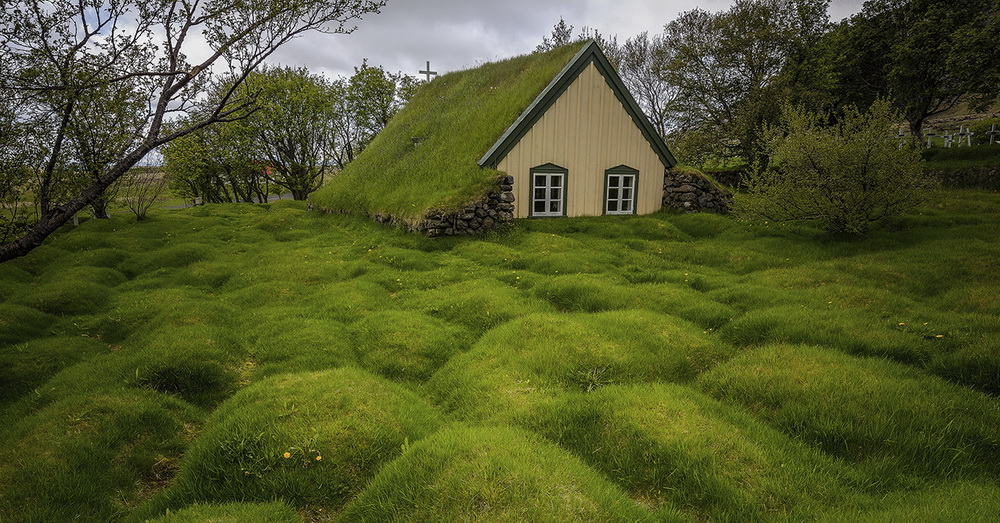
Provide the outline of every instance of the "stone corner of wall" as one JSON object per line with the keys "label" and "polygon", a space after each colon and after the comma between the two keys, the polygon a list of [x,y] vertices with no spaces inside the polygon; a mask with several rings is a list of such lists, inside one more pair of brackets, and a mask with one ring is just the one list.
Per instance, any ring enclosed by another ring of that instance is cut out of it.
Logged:
{"label": "stone corner of wall", "polygon": [[458,210],[443,211],[439,210],[429,211],[420,222],[407,227],[411,231],[422,233],[431,238],[449,236],[480,235],[512,222],[515,210],[513,188],[514,177],[507,175],[498,178],[496,186],[488,191],[483,198]]}
{"label": "stone corner of wall", "polygon": [[664,177],[662,207],[689,212],[706,212],[727,213],[732,210],[733,194],[706,177],[701,172],[694,169],[679,169],[674,168],[665,170]]}

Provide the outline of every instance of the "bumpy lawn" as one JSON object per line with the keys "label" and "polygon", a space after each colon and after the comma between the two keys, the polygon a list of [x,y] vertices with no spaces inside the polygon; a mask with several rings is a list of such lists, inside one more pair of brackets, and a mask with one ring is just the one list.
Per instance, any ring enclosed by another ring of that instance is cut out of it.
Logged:
{"label": "bumpy lawn", "polygon": [[749,227],[724,216],[659,214],[653,216],[521,221],[508,231],[485,238],[423,239],[355,218],[310,213],[297,203],[215,206],[162,212],[139,224],[123,216],[63,231],[26,258],[0,265],[0,520],[313,521],[517,521],[988,520],[1000,511],[1000,194],[950,191],[927,207],[882,225],[866,238],[834,238],[810,228]]}

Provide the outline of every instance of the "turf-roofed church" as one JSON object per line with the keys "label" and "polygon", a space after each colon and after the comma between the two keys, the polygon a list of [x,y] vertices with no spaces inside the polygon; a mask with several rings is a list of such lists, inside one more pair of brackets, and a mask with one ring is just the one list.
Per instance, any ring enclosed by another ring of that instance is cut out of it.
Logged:
{"label": "turf-roofed church", "polygon": [[422,86],[414,97],[353,163],[313,196],[314,205],[331,212],[363,213],[385,222],[400,223],[433,236],[481,232],[513,218],[647,214],[662,207],[665,170],[677,163],[595,41],[588,41],[444,75]]}

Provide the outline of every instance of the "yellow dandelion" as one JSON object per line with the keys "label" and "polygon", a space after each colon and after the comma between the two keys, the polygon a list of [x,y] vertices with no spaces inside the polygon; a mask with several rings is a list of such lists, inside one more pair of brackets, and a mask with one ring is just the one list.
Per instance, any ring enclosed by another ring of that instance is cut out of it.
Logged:
{"label": "yellow dandelion", "polygon": [[287,459],[291,457],[291,453],[289,452],[284,452],[283,457]]}
{"label": "yellow dandelion", "polygon": [[904,326],[905,324],[905,322],[899,322],[898,325],[900,326]]}
{"label": "yellow dandelion", "polygon": [[944,336],[943,334],[939,334],[934,337],[938,338],[943,338]]}
{"label": "yellow dandelion", "polygon": [[316,461],[320,461],[322,460],[322,456],[321,455],[317,455],[315,459]]}

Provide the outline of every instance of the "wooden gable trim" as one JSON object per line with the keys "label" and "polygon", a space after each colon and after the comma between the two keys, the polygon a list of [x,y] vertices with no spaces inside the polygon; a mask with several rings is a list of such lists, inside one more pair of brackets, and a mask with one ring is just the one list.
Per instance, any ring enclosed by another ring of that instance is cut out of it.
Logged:
{"label": "wooden gable trim", "polygon": [[494,144],[478,162],[481,167],[495,168],[527,133],[541,117],[570,86],[591,63],[595,65],[609,86],[666,168],[670,168],[678,163],[650,122],[638,105],[596,42],[592,40],[581,49]]}

